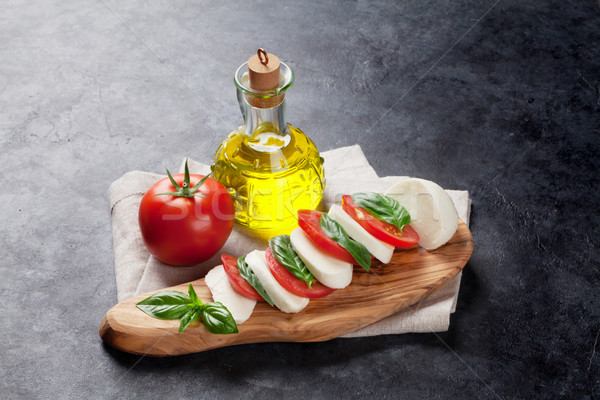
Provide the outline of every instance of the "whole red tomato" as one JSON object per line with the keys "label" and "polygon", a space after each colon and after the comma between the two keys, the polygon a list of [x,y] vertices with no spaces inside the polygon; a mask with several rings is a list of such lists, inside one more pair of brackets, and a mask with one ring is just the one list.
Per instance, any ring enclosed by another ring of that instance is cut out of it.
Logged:
{"label": "whole red tomato", "polygon": [[182,266],[194,265],[208,259],[217,253],[225,243],[232,230],[234,222],[234,207],[232,199],[226,189],[214,179],[200,175],[189,175],[186,163],[186,174],[177,174],[173,176],[167,171],[169,177],[158,181],[146,192],[141,201],[139,212],[139,225],[144,242],[151,254],[166,264]]}

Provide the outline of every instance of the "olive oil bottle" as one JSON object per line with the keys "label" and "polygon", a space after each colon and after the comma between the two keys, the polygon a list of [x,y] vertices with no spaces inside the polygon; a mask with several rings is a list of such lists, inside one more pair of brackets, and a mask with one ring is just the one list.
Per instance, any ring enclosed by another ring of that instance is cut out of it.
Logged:
{"label": "olive oil bottle", "polygon": [[285,117],[285,93],[294,82],[294,74],[290,67],[274,56],[259,48],[259,52],[239,67],[234,76],[238,100],[245,123],[230,134],[217,149],[212,167],[213,177],[227,188],[234,201],[237,223],[252,230],[261,231],[269,236],[281,233],[289,233],[297,224],[297,209],[315,209],[321,201],[325,184],[323,162],[315,145],[301,130],[287,123]]}

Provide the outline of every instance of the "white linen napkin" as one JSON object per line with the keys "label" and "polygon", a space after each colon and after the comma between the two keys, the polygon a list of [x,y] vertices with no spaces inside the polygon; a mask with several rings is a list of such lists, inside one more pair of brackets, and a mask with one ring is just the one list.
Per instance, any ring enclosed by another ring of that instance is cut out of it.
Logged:
{"label": "white linen napkin", "polygon": [[[133,171],[127,173],[111,184],[109,191],[111,208],[117,291],[118,301],[140,294],[202,278],[213,267],[220,264],[220,256],[224,253],[237,257],[244,255],[254,249],[264,249],[268,244],[252,236],[236,225],[225,245],[217,255],[195,267],[175,267],[166,265],[149,254],[143,242],[138,224],[138,210],[141,199],[146,190],[165,176],[139,171]],[[359,145],[355,145],[320,153],[325,160],[326,186],[323,199],[324,209],[328,210],[331,204],[341,202],[341,195],[361,191],[383,192],[394,183],[407,177],[402,176],[378,177],[374,169],[370,166]],[[343,337],[369,336],[415,332],[440,332],[448,329],[450,314],[454,312],[460,284],[460,274],[445,286],[415,306]],[[471,202],[466,191],[447,191],[454,202],[460,217],[468,226]],[[209,166],[189,159],[188,164],[191,173],[206,174],[210,172]]]}

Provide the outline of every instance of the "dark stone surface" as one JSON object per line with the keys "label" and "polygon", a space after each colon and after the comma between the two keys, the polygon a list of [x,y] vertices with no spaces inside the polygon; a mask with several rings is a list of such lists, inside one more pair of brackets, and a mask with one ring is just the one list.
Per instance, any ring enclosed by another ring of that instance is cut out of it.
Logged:
{"label": "dark stone surface", "polygon": [[[181,1],[13,1],[4,2],[0,25],[0,97],[1,227],[0,397],[5,399],[112,398],[526,398],[600,398],[599,172],[600,158],[600,9],[597,1],[343,1],[333,2],[265,1],[235,2]],[[288,97],[288,119],[309,134],[322,151],[359,142],[379,175],[402,174],[432,179],[445,187],[470,190],[473,199],[472,230],[477,248],[464,273],[458,307],[448,332],[339,340],[322,343],[247,345],[168,359],[142,359],[106,348],[97,335],[98,322],[116,300],[107,188],[111,182],[132,169],[161,172],[165,165],[175,168],[186,154],[208,163],[221,139],[241,122],[232,81],[233,70],[261,45],[293,66],[298,78]]]}

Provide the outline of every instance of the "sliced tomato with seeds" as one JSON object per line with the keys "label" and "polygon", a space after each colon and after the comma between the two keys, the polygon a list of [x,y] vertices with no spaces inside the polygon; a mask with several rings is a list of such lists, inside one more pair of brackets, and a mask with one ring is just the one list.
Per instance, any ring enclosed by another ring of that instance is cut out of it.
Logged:
{"label": "sliced tomato with seeds", "polygon": [[313,282],[310,289],[306,282],[297,278],[280,263],[275,258],[269,246],[265,253],[266,262],[272,274],[280,285],[284,287],[288,291],[298,296],[306,298],[320,298],[332,293],[335,289],[330,288],[315,280]]}
{"label": "sliced tomato with seeds", "polygon": [[365,230],[378,239],[383,241],[391,245],[401,248],[409,248],[418,243],[420,239],[416,231],[408,225],[404,226],[401,232],[396,226],[383,221],[379,220],[362,208],[356,205],[350,195],[346,195],[342,196],[342,209],[365,229]]}
{"label": "sliced tomato with seeds", "polygon": [[226,254],[222,254],[221,258],[225,272],[232,287],[236,292],[245,297],[259,301],[265,301],[262,297],[240,274],[237,265],[237,258]]}
{"label": "sliced tomato with seeds", "polygon": [[323,212],[312,210],[298,210],[298,222],[299,226],[317,246],[332,256],[355,265],[359,265],[350,253],[323,232],[324,231],[320,228],[319,221]]}

